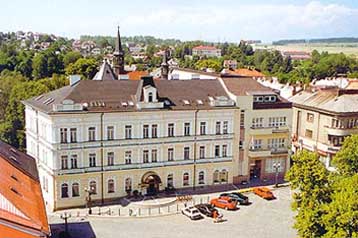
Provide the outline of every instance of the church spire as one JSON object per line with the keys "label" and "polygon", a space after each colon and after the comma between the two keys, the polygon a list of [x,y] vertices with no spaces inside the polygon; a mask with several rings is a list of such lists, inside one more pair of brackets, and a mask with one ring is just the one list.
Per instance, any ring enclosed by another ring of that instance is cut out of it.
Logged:
{"label": "church spire", "polygon": [[169,69],[168,58],[169,53],[167,49],[165,49],[164,52],[163,56],[163,60],[161,64],[161,78],[167,80],[168,80]]}
{"label": "church spire", "polygon": [[124,69],[124,53],[121,42],[120,31],[119,27],[118,25],[117,37],[115,45],[115,50],[113,54],[114,58],[113,63],[115,75],[119,78],[119,75],[124,74],[126,73]]}

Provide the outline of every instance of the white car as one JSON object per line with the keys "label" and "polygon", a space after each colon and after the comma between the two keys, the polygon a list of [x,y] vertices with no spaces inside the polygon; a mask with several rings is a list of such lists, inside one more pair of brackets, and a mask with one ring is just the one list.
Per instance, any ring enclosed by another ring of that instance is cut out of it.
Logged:
{"label": "white car", "polygon": [[182,210],[182,214],[188,217],[192,220],[198,220],[203,218],[203,217],[197,208],[196,208],[192,206],[190,207],[186,207],[183,209]]}

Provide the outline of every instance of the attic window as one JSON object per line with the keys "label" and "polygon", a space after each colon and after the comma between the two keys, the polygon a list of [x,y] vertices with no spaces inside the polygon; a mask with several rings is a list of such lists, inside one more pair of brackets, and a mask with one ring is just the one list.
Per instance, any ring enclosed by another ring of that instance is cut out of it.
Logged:
{"label": "attic window", "polygon": [[12,156],[8,157],[15,162],[18,163],[19,163],[19,162],[16,157]]}
{"label": "attic window", "polygon": [[11,175],[11,178],[16,181],[19,181],[17,177],[15,175]]}
{"label": "attic window", "polygon": [[128,106],[127,102],[123,102],[120,104],[124,107],[127,107]]}
{"label": "attic window", "polygon": [[128,101],[128,105],[130,106],[134,106],[134,105],[133,101]]}
{"label": "attic window", "polygon": [[12,187],[10,188],[12,192],[16,193],[17,195],[22,196],[14,187]]}
{"label": "attic window", "polygon": [[187,100],[183,100],[184,105],[190,105],[190,102]]}
{"label": "attic window", "polygon": [[165,100],[164,103],[166,106],[170,106],[171,104],[172,103],[168,100]]}
{"label": "attic window", "polygon": [[43,103],[43,104],[48,105],[52,103],[53,101],[54,103],[54,99],[53,98],[50,98],[46,99]]}
{"label": "attic window", "polygon": [[209,100],[212,101],[214,100],[214,98],[210,96],[208,96]]}
{"label": "attic window", "polygon": [[153,102],[153,94],[154,93],[150,92],[148,94],[148,102]]}
{"label": "attic window", "polygon": [[36,102],[37,101],[41,99],[42,97],[43,99],[43,95],[41,95],[35,98]]}
{"label": "attic window", "polygon": [[203,105],[203,101],[201,100],[197,100],[197,104],[199,105]]}
{"label": "attic window", "polygon": [[17,152],[14,148],[10,148],[10,150],[12,153],[17,154]]}

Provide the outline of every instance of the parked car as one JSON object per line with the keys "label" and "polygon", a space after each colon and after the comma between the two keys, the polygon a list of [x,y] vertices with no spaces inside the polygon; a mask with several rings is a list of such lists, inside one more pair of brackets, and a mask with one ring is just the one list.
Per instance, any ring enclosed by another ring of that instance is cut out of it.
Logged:
{"label": "parked car", "polygon": [[276,198],[275,197],[271,190],[269,188],[265,187],[257,187],[253,189],[254,194],[255,194],[267,200],[271,200]]}
{"label": "parked car", "polygon": [[198,204],[194,206],[204,215],[208,217],[213,217],[214,211],[218,212],[217,209],[214,208],[213,205],[209,204]]}
{"label": "parked car", "polygon": [[182,210],[182,214],[188,217],[192,220],[198,220],[203,218],[203,217],[200,213],[198,209],[192,206],[191,207],[187,207]]}
{"label": "parked car", "polygon": [[224,208],[222,209],[231,210],[235,210],[237,209],[237,205],[238,201],[229,197],[218,197],[220,198],[215,198],[210,201],[210,205],[211,204],[215,207]]}
{"label": "parked car", "polygon": [[232,192],[234,193],[224,193],[220,194],[220,197],[230,197],[237,200],[238,201],[240,205],[246,205],[250,204],[247,196],[246,196],[241,193],[237,192]]}

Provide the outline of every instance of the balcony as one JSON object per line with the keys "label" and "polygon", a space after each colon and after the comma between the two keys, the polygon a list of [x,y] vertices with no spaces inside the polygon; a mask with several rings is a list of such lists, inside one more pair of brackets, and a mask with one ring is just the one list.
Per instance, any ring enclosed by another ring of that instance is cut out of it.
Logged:
{"label": "balcony", "polygon": [[269,135],[275,133],[289,133],[289,129],[288,126],[282,126],[278,127],[261,127],[255,128],[251,127],[250,130],[250,134],[253,135]]}
{"label": "balcony", "polygon": [[288,149],[286,148],[267,148],[268,147],[264,148],[254,149],[253,148],[249,150],[248,155],[248,156],[252,158],[257,157],[268,157],[276,155],[285,154],[283,155],[288,154]]}
{"label": "balcony", "polygon": [[358,132],[358,128],[335,128],[327,126],[325,127],[328,135],[339,136],[348,136],[353,134],[357,134]]}

